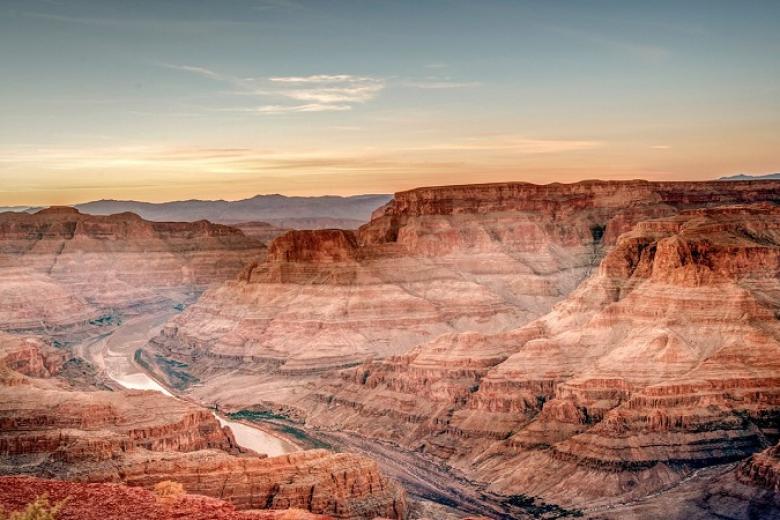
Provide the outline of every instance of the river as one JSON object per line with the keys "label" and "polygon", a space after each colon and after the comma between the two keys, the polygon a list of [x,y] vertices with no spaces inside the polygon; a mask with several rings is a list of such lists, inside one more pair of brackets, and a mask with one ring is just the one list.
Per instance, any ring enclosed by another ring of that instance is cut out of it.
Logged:
{"label": "river", "polygon": [[[133,360],[135,352],[160,331],[161,327],[177,313],[171,310],[128,319],[109,334],[88,340],[75,347],[76,353],[104,371],[114,381],[124,388],[155,391],[170,397],[178,398],[147,374]],[[241,422],[231,421],[215,413],[216,417],[222,426],[226,426],[230,428],[238,445],[245,448],[272,456],[282,455],[296,451],[301,451],[299,447],[287,440]]]}
{"label": "river", "polygon": [[[500,498],[492,496],[479,486],[428,460],[421,454],[349,434],[336,432],[326,433],[306,430],[312,437],[343,450],[362,454],[375,460],[385,474],[400,481],[417,504],[446,504],[454,508],[436,505],[432,513],[423,516],[457,518],[460,513],[479,513],[490,518],[520,518],[526,515],[507,514],[505,505]],[[153,314],[148,314],[128,319],[109,334],[94,337],[75,346],[75,353],[101,369],[114,381],[125,388],[155,391],[180,400],[134,362],[134,352],[159,332],[161,327],[177,313],[172,310]],[[215,414],[221,424],[230,428],[238,445],[273,457],[300,450],[300,447],[285,439],[245,423],[232,421]],[[459,513],[453,516],[442,515],[444,510]]]}

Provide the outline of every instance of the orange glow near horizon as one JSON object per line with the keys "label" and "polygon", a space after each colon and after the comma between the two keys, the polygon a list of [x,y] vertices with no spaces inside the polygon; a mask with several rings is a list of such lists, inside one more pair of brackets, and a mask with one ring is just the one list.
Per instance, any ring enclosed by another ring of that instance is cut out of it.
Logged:
{"label": "orange glow near horizon", "polygon": [[510,181],[541,183],[602,179],[704,180],[742,173],[755,175],[780,172],[780,72],[778,67],[780,2],[733,3],[539,2],[488,0],[477,2],[383,2],[240,0],[233,2],[135,2],[8,0],[0,8],[0,206],[70,204],[105,198],[162,201],[190,199],[240,199],[262,194],[304,195],[390,193],[420,186]]}
{"label": "orange glow near horizon", "polygon": [[760,144],[743,143],[727,153],[725,146],[717,147],[718,155],[699,154],[709,149],[696,142],[681,145],[614,143],[592,140],[536,139],[502,135],[415,146],[403,149],[373,150],[352,153],[348,150],[326,152],[315,150],[277,153],[247,148],[160,148],[147,146],[87,149],[21,149],[0,151],[3,185],[0,195],[0,206],[70,204],[104,198],[140,200],[154,202],[196,198],[237,200],[259,194],[277,193],[303,196],[390,193],[422,186],[517,181],[544,184],[552,182],[575,182],[588,179],[707,180],[742,172],[771,173],[775,158]]}

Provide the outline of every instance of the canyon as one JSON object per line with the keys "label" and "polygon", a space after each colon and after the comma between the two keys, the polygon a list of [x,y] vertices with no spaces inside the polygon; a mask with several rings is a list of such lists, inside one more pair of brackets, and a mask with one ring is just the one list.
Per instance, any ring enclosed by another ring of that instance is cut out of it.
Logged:
{"label": "canyon", "polygon": [[[568,185],[507,184],[425,188],[399,193],[358,230],[293,231],[274,239],[264,260],[251,263],[237,278],[208,290],[199,301],[172,320],[144,350],[146,356],[184,363],[200,383],[189,386],[159,364],[154,371],[197,402],[220,405],[220,409],[277,414],[314,432],[347,432],[429,455],[496,495],[531,497],[582,512],[637,502],[683,482],[700,469],[741,461],[777,442],[780,413],[778,330],[780,230],[777,184],[771,181],[691,183],[609,182],[594,181]],[[755,458],[755,494],[772,466]]]}
{"label": "canyon", "polygon": [[233,278],[248,261],[264,255],[265,247],[262,242],[230,227],[206,222],[149,222],[131,213],[102,216],[83,214],[74,208],[51,207],[32,214],[7,212],[0,215],[0,330],[23,333],[44,333],[48,335],[110,324],[117,315],[131,312],[136,308],[171,306],[193,301],[209,284]]}
{"label": "canyon", "polygon": [[[152,489],[157,483],[170,480],[180,483],[188,493],[214,497],[225,502],[209,502],[204,510],[226,510],[225,518],[243,518],[233,508],[269,511],[246,518],[309,517],[320,514],[330,518],[402,518],[406,510],[404,491],[382,475],[374,461],[354,454],[312,450],[269,456],[246,446],[266,447],[268,443],[245,441],[265,436],[283,446],[286,441],[220,417],[204,407],[149,390],[132,361],[135,350],[153,329],[157,319],[175,314],[211,284],[236,276],[247,262],[265,256],[265,244],[235,228],[206,222],[149,222],[133,214],[98,216],[84,214],[72,208],[52,207],[33,214],[0,214],[0,290],[4,293],[0,321],[0,411],[0,474],[31,475],[68,481],[67,490],[90,497],[85,482],[120,483],[133,488],[103,487],[120,497],[137,492],[136,488]],[[57,485],[34,480],[29,486],[47,489]],[[172,515],[169,508],[151,514]],[[9,491],[0,502],[14,497]],[[190,505],[175,506],[186,511]]]}
{"label": "canyon", "polygon": [[591,518],[777,518],[780,504],[780,184],[772,180],[724,182],[591,181],[544,185],[512,183],[421,188],[398,193],[357,229],[287,229],[258,221],[240,221],[235,226],[205,222],[153,222],[133,214],[93,215],[60,206],[32,213],[0,213],[0,410],[0,475],[0,504],[18,508],[36,495],[11,493],[15,481],[57,496],[69,493],[94,501],[96,493],[110,493],[120,503],[132,495],[151,518],[168,515],[150,490],[167,479],[181,483],[187,493],[176,507],[216,518],[332,517],[337,518],[512,518],[585,516]]}
{"label": "canyon", "polygon": [[404,517],[406,505],[403,490],[382,475],[373,461],[356,455],[318,450],[301,451],[275,457],[252,452],[238,445],[231,430],[223,426],[209,410],[153,391],[106,389],[87,383],[77,386],[65,379],[62,369],[71,359],[39,338],[4,335],[0,336],[2,381],[0,390],[0,473],[8,475],[34,475],[77,482],[119,483],[149,489],[164,481],[178,481],[188,493],[214,497],[228,502],[239,509],[300,509],[337,518]]}

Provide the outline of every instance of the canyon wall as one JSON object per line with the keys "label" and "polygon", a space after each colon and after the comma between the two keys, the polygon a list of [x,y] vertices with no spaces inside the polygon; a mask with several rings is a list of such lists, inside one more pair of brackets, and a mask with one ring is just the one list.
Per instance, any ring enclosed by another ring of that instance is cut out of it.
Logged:
{"label": "canyon wall", "polygon": [[432,454],[502,494],[540,496],[552,502],[579,507],[641,496],[679,481],[696,468],[743,459],[777,441],[780,412],[780,335],[776,315],[779,306],[780,192],[775,182],[701,183],[593,182],[566,185],[513,184],[426,188],[400,193],[357,232],[334,230],[289,233],[274,240],[266,260],[249,266],[237,279],[207,291],[199,302],[173,320],[147,350],[188,363],[204,385],[190,390],[194,398],[232,408],[275,409],[305,421],[311,427],[358,432]]}
{"label": "canyon wall", "polygon": [[[545,316],[521,328],[497,334],[460,333],[442,336],[405,354],[342,372],[338,381],[314,390],[308,397],[307,423],[325,428],[355,430],[436,455],[490,485],[490,489],[505,494],[521,493],[579,506],[640,496],[679,480],[694,468],[742,459],[777,440],[780,417],[780,328],[777,317],[780,306],[780,209],[770,203],[689,210],[668,217],[641,222],[619,238],[594,275]],[[771,470],[757,470],[771,481]]]}
{"label": "canyon wall", "polygon": [[338,518],[361,519],[378,517],[403,518],[406,513],[405,494],[399,486],[381,474],[375,462],[360,456],[317,450],[270,458],[238,448],[229,428],[223,428],[211,412],[199,406],[149,391],[107,391],[96,388],[76,389],[58,374],[67,361],[62,355],[39,338],[0,334],[0,475],[25,474],[82,482],[115,482],[152,489],[159,482],[169,480],[181,483],[186,491],[227,500],[239,509],[301,509]]}
{"label": "canyon wall", "polygon": [[185,518],[189,520],[333,520],[330,516],[316,515],[303,510],[265,511],[239,512],[230,502],[201,496],[187,494],[165,497],[145,489],[116,484],[68,482],[29,477],[12,477],[2,476],[0,480],[0,511],[21,511],[39,497],[46,496],[52,505],[62,503],[62,507],[57,516],[61,520],[125,520],[129,518],[149,520],[171,520]]}
{"label": "canyon wall", "polygon": [[0,213],[0,329],[11,331],[53,333],[57,331],[107,323],[120,312],[153,305],[171,305],[188,301],[212,283],[233,278],[248,262],[264,255],[265,248],[259,240],[248,237],[236,229],[203,221],[188,223],[146,221],[131,213],[102,216],[87,215],[67,207],[53,207],[34,213]]}
{"label": "canyon wall", "polygon": [[[778,201],[777,185],[773,181],[734,183],[654,183],[642,181],[591,181],[569,185],[555,184],[542,186],[520,183],[424,188],[398,193],[391,202],[375,211],[371,221],[356,231],[335,230],[291,231],[273,241],[267,258],[250,264],[237,279],[213,288],[166,327],[154,344],[155,351],[170,358],[186,359],[201,380],[218,378],[222,371],[240,369],[251,376],[239,381],[259,400],[293,401],[304,393],[291,384],[280,393],[278,385],[265,383],[277,377],[313,384],[320,373],[406,353],[411,347],[446,334],[470,331],[490,334],[510,331],[546,314],[596,269],[605,252],[613,246],[619,236],[643,220],[672,215],[688,209],[732,203]],[[245,401],[247,391],[235,396],[220,392],[222,402]]]}

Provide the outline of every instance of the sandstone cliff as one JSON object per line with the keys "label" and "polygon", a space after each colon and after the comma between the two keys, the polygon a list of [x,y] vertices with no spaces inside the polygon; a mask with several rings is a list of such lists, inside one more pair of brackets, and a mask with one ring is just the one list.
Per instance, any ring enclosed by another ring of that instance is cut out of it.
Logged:
{"label": "sandstone cliff", "polygon": [[179,303],[210,284],[232,278],[250,261],[263,256],[265,248],[258,240],[247,237],[236,229],[203,221],[189,223],[149,222],[131,213],[102,216],[86,215],[67,207],[53,207],[33,213],[0,213],[0,330],[49,332],[109,321],[117,312],[141,306]]}
{"label": "sandstone cliff", "polygon": [[0,477],[0,511],[20,511],[40,496],[47,496],[52,505],[64,501],[64,505],[57,517],[60,520],[125,520],[129,519],[160,520],[169,520],[185,518],[189,520],[327,520],[333,517],[312,514],[301,510],[239,512],[230,502],[199,496],[186,494],[169,498],[162,498],[148,490],[116,484],[92,483],[77,483],[26,477]]}
{"label": "sandstone cliff", "polygon": [[[325,428],[355,430],[432,453],[503,493],[542,496],[554,502],[581,506],[642,496],[676,482],[695,468],[744,458],[777,440],[780,413],[780,328],[776,317],[780,303],[780,209],[770,203],[693,209],[640,223],[617,239],[595,274],[545,316],[520,328],[495,334],[465,333],[444,335],[397,356],[345,371],[297,402],[310,424]],[[752,471],[771,482],[771,465],[756,455]]]}
{"label": "sandstone cliff", "polygon": [[[694,183],[606,182],[593,181],[567,185],[503,184],[425,188],[399,193],[390,203],[374,212],[372,220],[356,232],[336,230],[293,231],[274,240],[267,260],[251,264],[238,278],[206,292],[200,300],[165,328],[152,347],[166,357],[185,360],[207,385],[195,393],[228,404],[248,404],[248,394],[258,402],[277,402],[289,407],[308,391],[299,387],[308,382],[316,386],[318,374],[376,359],[405,355],[410,348],[444,334],[469,331],[492,334],[510,331],[547,313],[593,271],[606,251],[615,245],[617,237],[642,220],[675,215],[685,210],[732,203],[774,201],[778,199],[777,184],[771,181],[742,183]],[[219,375],[229,369],[242,391],[232,393]]]}
{"label": "sandstone cliff", "polygon": [[148,391],[79,391],[57,375],[63,364],[62,355],[38,339],[0,334],[0,474],[29,474],[85,482],[115,482],[150,488],[161,481],[172,480],[181,483],[186,491],[227,500],[240,509],[302,509],[339,518],[361,519],[378,517],[403,518],[406,513],[405,495],[400,487],[380,473],[376,463],[360,456],[317,450],[270,458],[239,449],[228,428],[223,428],[211,412],[196,405]]}

